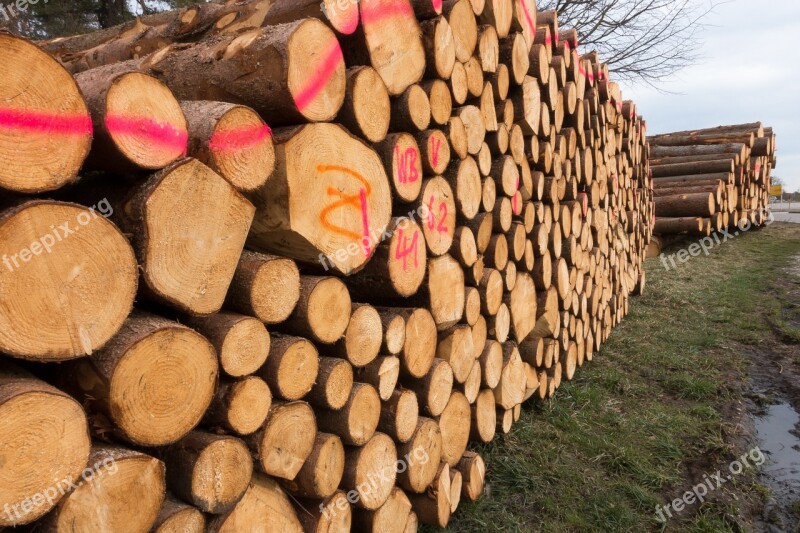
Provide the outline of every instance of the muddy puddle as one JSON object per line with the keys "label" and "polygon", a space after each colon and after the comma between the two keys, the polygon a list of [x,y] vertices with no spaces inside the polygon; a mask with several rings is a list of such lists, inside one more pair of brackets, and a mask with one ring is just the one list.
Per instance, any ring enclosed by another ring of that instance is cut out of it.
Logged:
{"label": "muddy puddle", "polygon": [[765,412],[754,420],[759,447],[768,460],[761,466],[761,482],[770,489],[771,495],[763,516],[772,526],[768,530],[777,531],[796,531],[797,525],[792,508],[800,502],[800,414],[788,403],[781,402],[765,408]]}

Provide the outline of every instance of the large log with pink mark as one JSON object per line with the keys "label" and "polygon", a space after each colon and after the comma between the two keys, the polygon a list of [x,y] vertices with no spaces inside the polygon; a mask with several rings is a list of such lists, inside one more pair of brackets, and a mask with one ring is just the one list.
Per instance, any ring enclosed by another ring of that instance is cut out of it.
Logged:
{"label": "large log with pink mark", "polygon": [[3,66],[3,78],[0,84],[0,188],[23,193],[35,193],[53,190],[74,181],[91,145],[92,135],[92,122],[85,102],[73,78],[58,62],[30,42],[7,34],[0,34],[0,60]]}
{"label": "large log with pink mark", "polygon": [[336,35],[321,21],[314,19],[304,19],[295,22],[246,31],[235,36],[227,36],[210,39],[194,44],[176,44],[159,51],[140,62],[140,68],[162,80],[182,100],[214,100],[248,105],[257,111],[269,124],[274,125],[333,120],[343,104],[346,84],[345,65]]}
{"label": "large log with pink mark", "polygon": [[381,159],[377,153],[338,125],[320,123],[275,131],[277,162],[274,176],[251,197],[257,209],[248,241],[249,246],[258,250],[275,253],[349,275],[361,269],[372,256],[391,215],[391,196],[389,182]]}

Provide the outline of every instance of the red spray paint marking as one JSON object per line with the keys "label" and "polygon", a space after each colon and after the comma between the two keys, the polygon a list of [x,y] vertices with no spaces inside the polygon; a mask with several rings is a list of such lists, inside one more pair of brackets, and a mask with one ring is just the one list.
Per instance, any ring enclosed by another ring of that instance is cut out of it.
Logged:
{"label": "red spray paint marking", "polygon": [[369,218],[367,198],[367,193],[365,188],[361,188],[359,193],[361,206],[362,218],[363,235],[367,239],[362,239],[362,243],[366,257],[371,254],[371,244],[368,237],[370,233],[369,226]]}
{"label": "red spray paint marking", "polygon": [[146,138],[146,142],[151,142],[166,148],[178,150],[185,154],[187,146],[188,133],[169,124],[161,122],[145,117],[130,117],[118,115],[106,115],[105,120],[105,127],[111,135],[126,135]]}
{"label": "red spray paint marking", "polygon": [[519,0],[521,8],[525,18],[530,31],[534,34],[536,30],[535,23],[532,19],[532,17],[524,0]]}
{"label": "red spray paint marking", "polygon": [[432,5],[435,12],[440,15],[442,11],[443,0],[432,0]]}
{"label": "red spray paint marking", "polygon": [[408,261],[407,256],[413,253],[414,259],[414,269],[418,269],[418,253],[417,249],[419,240],[419,231],[414,230],[412,239],[409,246],[408,239],[403,233],[403,228],[398,228],[398,244],[395,253],[395,259],[403,259],[403,269],[404,271],[408,269]]}
{"label": "red spray paint marking", "polygon": [[395,147],[395,158],[397,162],[398,176],[399,183],[403,184],[416,182],[419,177],[416,167],[416,163],[418,159],[418,155],[417,150],[413,147],[409,147],[404,154],[400,154],[400,149],[397,144]]}
{"label": "red spray paint marking", "polygon": [[435,137],[436,136],[431,136],[430,141],[431,148],[432,152],[432,164],[434,167],[438,167],[439,157],[439,150],[441,146],[441,140]]}
{"label": "red spray paint marking", "polygon": [[44,112],[20,109],[0,108],[0,127],[11,129],[18,129],[36,133],[70,135],[92,135],[92,120],[88,115],[78,114],[63,115]]}
{"label": "red spray paint marking", "polygon": [[295,103],[298,109],[303,112],[326,86],[344,59],[338,41],[334,40],[332,45],[321,65],[317,68],[315,73],[307,82],[306,86],[301,89],[294,97]]}
{"label": "red spray paint marking", "polygon": [[272,132],[271,128],[267,124],[261,125],[251,125],[232,129],[215,131],[210,140],[209,147],[212,151],[219,152],[231,152],[253,147],[260,143],[271,136]]}
{"label": "red spray paint marking", "polygon": [[361,11],[361,20],[364,25],[378,23],[387,18],[396,17],[408,17],[413,18],[414,14],[413,10],[409,3],[405,2],[400,2],[394,1],[390,5],[378,6],[366,6],[362,4]]}

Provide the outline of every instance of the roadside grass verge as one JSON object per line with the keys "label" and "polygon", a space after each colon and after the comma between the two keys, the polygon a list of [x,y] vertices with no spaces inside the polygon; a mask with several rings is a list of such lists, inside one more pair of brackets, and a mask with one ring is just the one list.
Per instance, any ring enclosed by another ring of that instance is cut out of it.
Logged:
{"label": "roadside grass verge", "polygon": [[[800,226],[776,223],[762,230],[746,233],[713,249],[709,256],[699,256],[667,272],[657,258],[646,261],[648,280],[644,295],[633,299],[628,315],[599,353],[547,402],[529,401],[520,420],[508,435],[499,435],[492,444],[477,447],[487,461],[487,494],[475,504],[463,502],[447,530],[455,532],[526,531],[642,531],[662,529],[655,517],[656,506],[679,497],[702,477],[734,459],[735,422],[729,411],[740,402],[746,378],[747,360],[736,347],[759,344],[777,332],[788,337],[800,333],[793,317],[786,318],[787,298],[778,281],[794,256],[800,254]],[[764,489],[745,475],[718,489],[739,498],[717,498],[684,511],[668,522],[667,530],[696,531],[731,531],[749,519],[740,506],[763,500]],[[672,253],[694,241],[686,241],[664,252]]]}

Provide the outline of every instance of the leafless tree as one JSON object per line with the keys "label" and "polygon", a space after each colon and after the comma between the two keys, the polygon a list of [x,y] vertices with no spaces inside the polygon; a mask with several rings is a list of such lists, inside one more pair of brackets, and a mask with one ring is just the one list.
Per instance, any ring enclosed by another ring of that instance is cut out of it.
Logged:
{"label": "leafless tree", "polygon": [[560,26],[577,28],[581,45],[584,50],[597,50],[613,71],[616,78],[632,82],[643,82],[653,85],[685,67],[693,64],[699,59],[705,18],[721,0],[541,0],[537,3],[540,10],[557,9]]}

